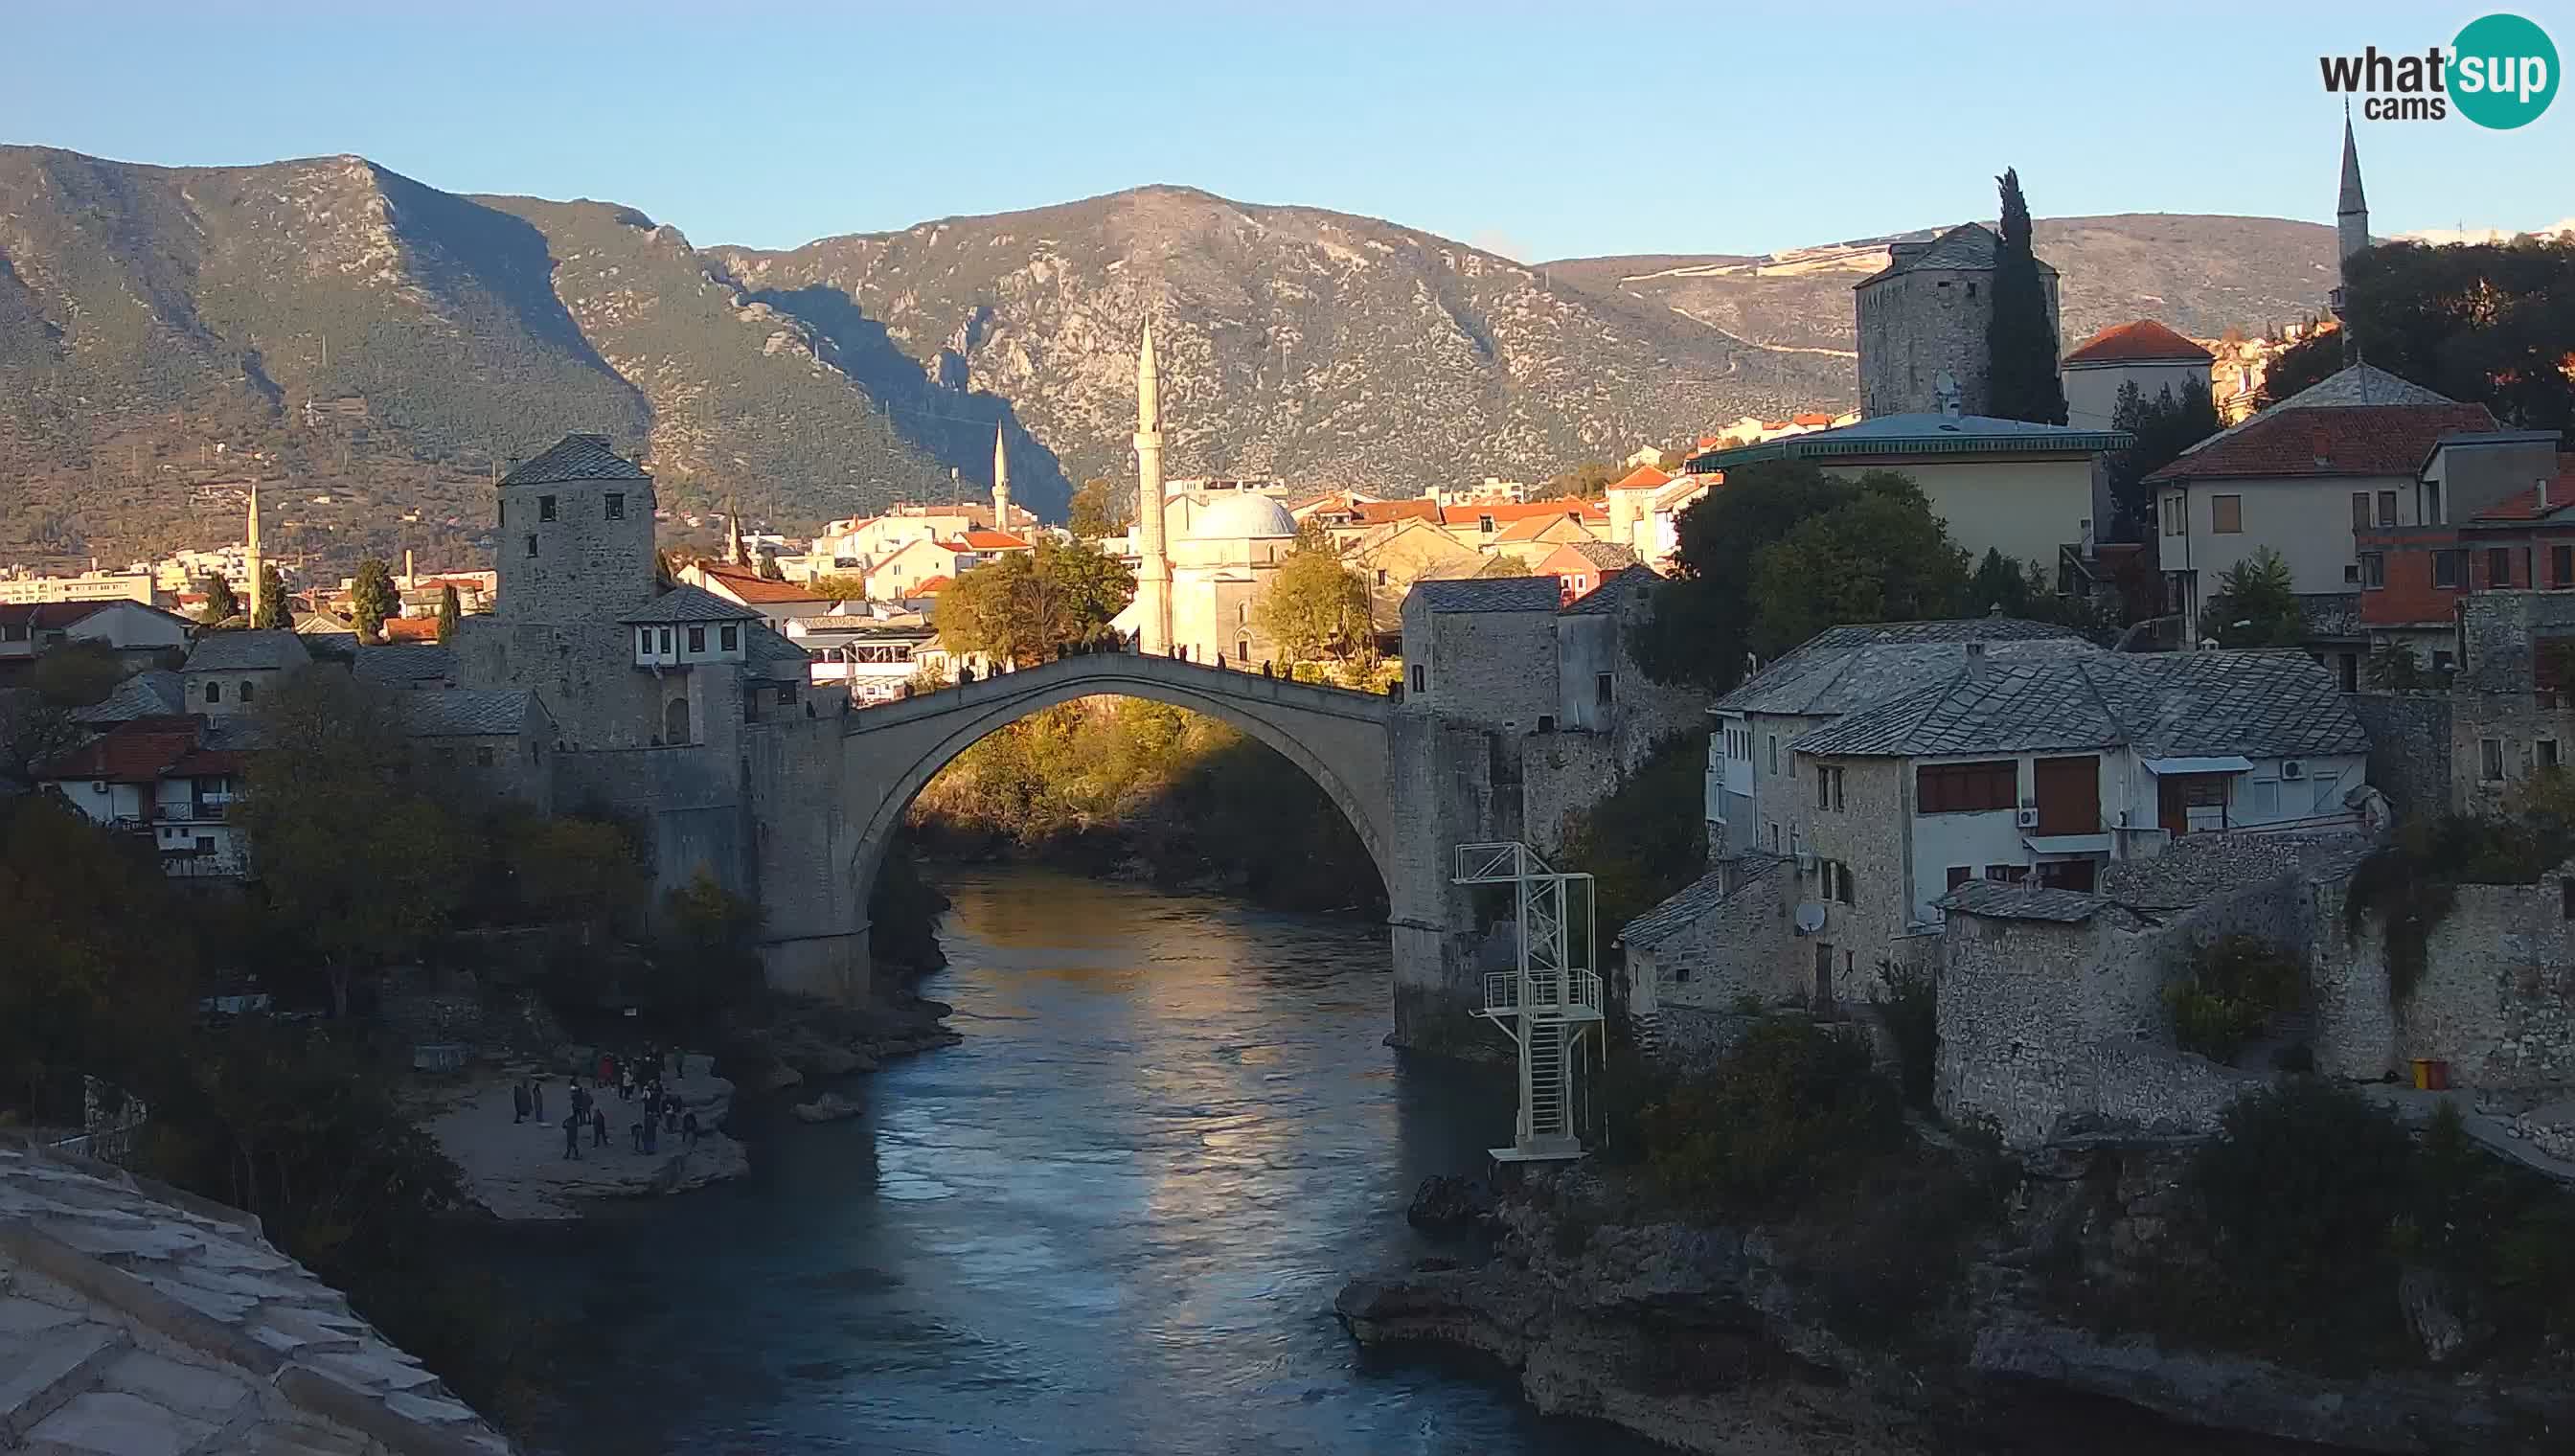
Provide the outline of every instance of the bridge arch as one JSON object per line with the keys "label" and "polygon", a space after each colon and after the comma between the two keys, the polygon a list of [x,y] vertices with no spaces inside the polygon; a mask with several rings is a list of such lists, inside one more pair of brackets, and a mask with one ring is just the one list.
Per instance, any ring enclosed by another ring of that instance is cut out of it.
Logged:
{"label": "bridge arch", "polygon": [[1102,654],[1072,658],[852,714],[844,737],[845,819],[858,829],[848,868],[857,902],[863,907],[901,820],[918,793],[968,746],[1011,723],[1075,699],[1102,695],[1137,698],[1198,712],[1226,723],[1280,753],[1318,785],[1356,831],[1389,895],[1395,893],[1387,732],[1391,704],[1375,696],[1134,654]]}

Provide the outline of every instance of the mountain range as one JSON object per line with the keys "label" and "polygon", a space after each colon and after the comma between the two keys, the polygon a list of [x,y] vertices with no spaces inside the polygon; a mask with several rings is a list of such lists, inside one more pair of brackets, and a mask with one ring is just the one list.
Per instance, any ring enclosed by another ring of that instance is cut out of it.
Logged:
{"label": "mountain range", "polygon": [[[1152,186],[1047,208],[824,239],[789,252],[698,245],[628,205],[450,194],[347,155],[235,168],[159,168],[42,148],[0,147],[0,559],[109,557],[222,540],[242,482],[283,477],[283,538],[329,561],[406,546],[471,552],[483,537],[490,475],[574,429],[600,432],[645,457],[678,511],[723,506],[793,527],[988,485],[994,429],[1007,436],[1018,498],[1053,515],[1080,478],[1131,472],[1135,343],[1143,324],[1156,327],[1171,475],[1265,475],[1406,493],[1491,475],[1530,480],[1749,415],[1846,406],[1853,394],[1850,285],[1883,263],[1892,235],[1767,255],[1580,259],[1529,265],[1388,222],[1303,207],[1241,204],[1185,187]],[[2061,271],[2068,343],[2104,324],[2147,314],[2202,336],[2315,311],[2331,276],[2332,230],[2279,220],[2156,214],[2041,221],[2038,247]]]}

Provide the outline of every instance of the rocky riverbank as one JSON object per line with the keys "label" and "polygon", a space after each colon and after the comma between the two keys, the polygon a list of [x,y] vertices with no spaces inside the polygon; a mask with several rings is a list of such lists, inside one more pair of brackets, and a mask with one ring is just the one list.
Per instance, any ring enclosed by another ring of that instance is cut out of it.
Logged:
{"label": "rocky riverbank", "polygon": [[[731,1112],[735,1083],[713,1073],[711,1057],[694,1052],[677,1058],[681,1073],[665,1079],[665,1090],[696,1116],[702,1133],[693,1146],[680,1134],[662,1132],[655,1152],[636,1152],[628,1128],[643,1115],[641,1101],[621,1101],[613,1089],[601,1093],[609,1124],[607,1145],[599,1145],[590,1128],[580,1130],[578,1158],[567,1154],[562,1120],[571,1110],[569,1095],[574,1066],[596,1066],[590,1047],[568,1047],[548,1064],[517,1064],[478,1074],[447,1098],[440,1110],[421,1124],[461,1173],[463,1185],[474,1203],[498,1220],[518,1222],[562,1222],[580,1219],[591,1200],[653,1196],[685,1191],[746,1174],[751,1166],[745,1145],[721,1131]],[[545,1119],[516,1120],[512,1090],[523,1077],[541,1081],[545,1088]]]}
{"label": "rocky riverbank", "polygon": [[2155,1158],[2129,1149],[2068,1156],[2025,1177],[2005,1226],[1976,1250],[1954,1287],[1887,1330],[1851,1309],[1852,1280],[1832,1241],[1800,1239],[1795,1232],[1674,1220],[1581,1165],[1529,1174],[1495,1193],[1434,1179],[1415,1206],[1415,1222],[1462,1230],[1459,1255],[1349,1282],[1334,1308],[1362,1345],[1434,1344],[1480,1352],[1505,1366],[1540,1410],[1600,1418],[1683,1451],[1781,1456],[1893,1456],[1972,1449],[2055,1449],[2005,1438],[2026,1426],[2031,1403],[2076,1398],[2128,1410],[2130,1423],[2187,1425],[2137,1449],[2559,1452],[2575,1437],[2575,1396],[2560,1365],[2504,1372],[2421,1367],[2329,1376],[2231,1352],[2170,1350],[2076,1317],[2049,1286],[2068,1267],[2116,1257],[2153,1237]]}

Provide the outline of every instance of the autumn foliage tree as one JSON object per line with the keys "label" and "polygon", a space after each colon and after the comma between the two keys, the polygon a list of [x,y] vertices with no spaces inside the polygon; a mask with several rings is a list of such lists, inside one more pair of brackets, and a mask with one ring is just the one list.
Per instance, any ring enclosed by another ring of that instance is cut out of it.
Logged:
{"label": "autumn foliage tree", "polygon": [[1345,663],[1365,655],[1373,642],[1368,588],[1362,577],[1343,566],[1326,538],[1318,533],[1301,534],[1296,547],[1286,557],[1255,606],[1255,625],[1288,664],[1333,660]]}
{"label": "autumn foliage tree", "polygon": [[1085,544],[1063,545],[1047,539],[1032,552],[1014,552],[965,573],[941,595],[937,616],[942,647],[955,656],[979,654],[993,661],[1031,667],[1073,649],[1099,645],[1112,636],[1110,624],[1134,597],[1135,585],[1132,569]]}

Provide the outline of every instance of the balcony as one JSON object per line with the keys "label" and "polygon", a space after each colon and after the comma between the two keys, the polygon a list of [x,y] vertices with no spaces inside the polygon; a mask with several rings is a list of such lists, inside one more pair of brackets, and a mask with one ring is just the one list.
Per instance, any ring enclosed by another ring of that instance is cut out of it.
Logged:
{"label": "balcony", "polygon": [[1596,974],[1586,971],[1532,973],[1527,979],[1528,998],[1524,1003],[1521,997],[1522,979],[1516,970],[1487,972],[1483,977],[1483,1012],[1489,1015],[1514,1013],[1522,1010],[1541,1015],[1553,1015],[1565,1020],[1589,1020],[1601,1017],[1601,981]]}

